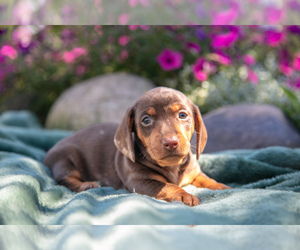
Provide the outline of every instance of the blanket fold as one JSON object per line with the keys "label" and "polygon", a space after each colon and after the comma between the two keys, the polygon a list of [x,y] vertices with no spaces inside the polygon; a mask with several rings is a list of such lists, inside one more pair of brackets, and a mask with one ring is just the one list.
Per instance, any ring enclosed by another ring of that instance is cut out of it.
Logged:
{"label": "blanket fold", "polygon": [[185,225],[215,224],[222,225],[283,225],[300,223],[300,149],[294,149],[279,147],[274,147],[256,150],[235,150],[201,155],[199,161],[203,171],[211,177],[232,187],[232,190],[215,191],[195,187],[191,185],[184,187],[186,191],[199,197],[200,205],[192,208],[179,203],[169,203],[146,196],[130,193],[125,190],[115,190],[110,187],[103,187],[76,194],[65,187],[57,185],[53,178],[49,169],[42,162],[47,150],[53,146],[56,142],[72,133],[71,131],[48,130],[42,128],[33,114],[27,111],[3,113],[0,118],[0,224],[33,225],[37,224],[50,225]]}

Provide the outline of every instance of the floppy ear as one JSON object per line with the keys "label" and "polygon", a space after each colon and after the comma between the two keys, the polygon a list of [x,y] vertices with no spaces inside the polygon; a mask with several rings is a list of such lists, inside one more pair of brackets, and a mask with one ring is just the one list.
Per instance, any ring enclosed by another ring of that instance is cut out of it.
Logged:
{"label": "floppy ear", "polygon": [[207,140],[207,131],[201,116],[198,106],[194,105],[194,114],[195,128],[197,135],[197,147],[196,156],[198,160],[200,156],[200,155],[203,151],[205,147]]}
{"label": "floppy ear", "polygon": [[135,162],[135,154],[134,149],[132,131],[133,133],[134,115],[134,108],[129,108],[126,113],[116,132],[114,139],[114,142],[117,148],[128,158],[132,161]]}

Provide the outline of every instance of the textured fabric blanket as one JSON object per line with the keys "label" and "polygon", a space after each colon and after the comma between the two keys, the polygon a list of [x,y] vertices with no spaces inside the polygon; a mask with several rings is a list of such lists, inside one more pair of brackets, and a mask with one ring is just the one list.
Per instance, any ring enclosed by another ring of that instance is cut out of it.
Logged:
{"label": "textured fabric blanket", "polygon": [[245,224],[274,225],[300,224],[300,149],[291,149],[279,147],[275,147],[256,150],[230,151],[209,155],[202,154],[199,161],[203,171],[213,178],[234,188],[230,190],[215,191],[195,187],[191,185],[184,187],[185,190],[199,197],[201,205],[194,207],[189,207],[179,203],[169,203],[146,196],[130,193],[124,190],[115,190],[110,187],[103,187],[86,191],[78,194],[70,191],[67,187],[60,186],[54,181],[48,168],[42,164],[46,151],[62,138],[72,133],[67,131],[44,130],[39,124],[33,114],[26,112],[6,112],[0,116],[0,224],[11,224],[76,225],[80,224],[91,225],[96,224],[103,225],[189,225],[208,224],[229,225],[236,224],[241,225]]}
{"label": "textured fabric blanket", "polygon": [[[292,149],[277,147],[255,150],[230,151],[200,156],[200,163],[204,172],[219,181],[231,186],[233,190],[214,191],[186,185],[185,190],[199,197],[201,204],[196,207],[189,207],[180,203],[169,203],[146,196],[130,193],[124,190],[115,190],[109,187],[102,187],[77,194],[62,186],[57,185],[47,167],[42,164],[46,151],[61,139],[71,134],[70,131],[43,130],[33,113],[24,112],[6,112],[0,116],[0,224],[9,226],[0,227],[0,249],[98,249],[102,247],[106,249],[199,249],[201,245],[208,249],[297,249],[300,243],[300,228],[292,225],[300,224],[300,149]],[[124,225],[122,226],[98,226],[100,225]],[[201,225],[192,227],[182,225]]]}

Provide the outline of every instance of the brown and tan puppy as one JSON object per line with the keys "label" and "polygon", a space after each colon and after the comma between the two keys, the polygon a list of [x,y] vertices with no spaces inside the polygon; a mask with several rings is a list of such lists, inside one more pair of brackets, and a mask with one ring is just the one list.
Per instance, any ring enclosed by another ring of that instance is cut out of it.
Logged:
{"label": "brown and tan puppy", "polygon": [[100,186],[94,181],[98,181],[103,185],[111,186],[116,189],[125,189],[129,191],[150,196],[167,201],[180,201],[189,206],[199,205],[199,199],[183,190],[181,187],[188,184],[192,184],[198,187],[213,189],[228,189],[226,185],[218,183],[201,172],[200,167],[196,159],[192,156],[190,143],[194,129],[197,134],[196,154],[198,159],[204,148],[207,140],[207,133],[198,108],[181,92],[166,87],[159,87],[149,91],[139,98],[133,107],[129,108],[120,125],[113,123],[104,123],[90,126],[58,142],[47,154],[44,160],[45,165],[49,166],[56,181],[74,191],[79,192]]}

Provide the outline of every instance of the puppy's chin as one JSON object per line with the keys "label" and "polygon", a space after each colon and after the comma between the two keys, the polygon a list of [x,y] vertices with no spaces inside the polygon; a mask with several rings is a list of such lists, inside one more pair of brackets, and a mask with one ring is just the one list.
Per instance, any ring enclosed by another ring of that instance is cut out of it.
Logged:
{"label": "puppy's chin", "polygon": [[187,158],[187,155],[170,155],[165,157],[164,157],[161,159],[157,159],[156,161],[159,166],[164,167],[176,166],[184,164]]}

